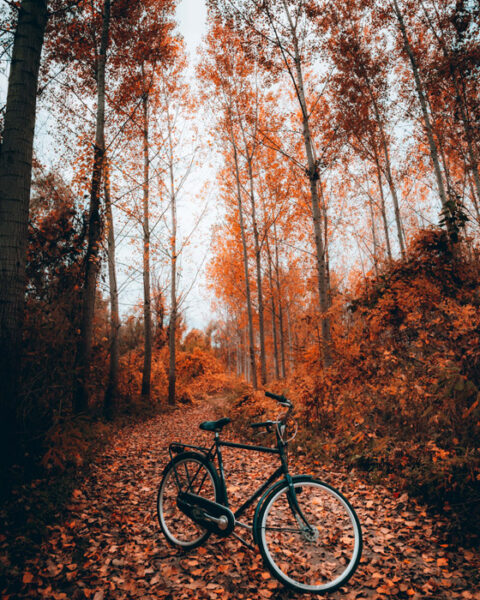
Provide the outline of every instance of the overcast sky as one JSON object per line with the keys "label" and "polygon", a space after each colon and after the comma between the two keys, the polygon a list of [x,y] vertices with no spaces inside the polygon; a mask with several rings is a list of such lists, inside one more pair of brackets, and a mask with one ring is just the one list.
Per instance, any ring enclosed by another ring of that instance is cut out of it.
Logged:
{"label": "overcast sky", "polygon": [[179,24],[179,29],[186,42],[188,50],[191,56],[194,56],[196,48],[200,42],[206,30],[206,18],[207,12],[204,0],[180,0],[177,12],[177,17]]}

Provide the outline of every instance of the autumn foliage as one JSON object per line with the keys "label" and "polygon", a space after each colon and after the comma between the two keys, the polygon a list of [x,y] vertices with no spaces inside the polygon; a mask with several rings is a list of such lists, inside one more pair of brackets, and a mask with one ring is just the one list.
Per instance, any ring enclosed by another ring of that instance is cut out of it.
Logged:
{"label": "autumn foliage", "polygon": [[[349,0],[344,2],[281,0],[206,0],[206,34],[193,58],[177,26],[177,0],[21,0],[0,5],[0,42],[10,65],[11,92],[0,114],[0,423],[5,493],[38,477],[67,479],[87,466],[95,453],[124,427],[169,415],[179,408],[186,423],[190,412],[206,418],[211,406],[225,405],[242,436],[260,415],[270,418],[276,406],[263,397],[265,388],[288,395],[295,404],[300,430],[293,447],[313,465],[331,465],[356,473],[355,486],[387,483],[395,499],[416,496],[442,514],[471,543],[480,531],[470,518],[480,496],[480,94],[479,6],[463,0]],[[201,288],[212,299],[196,313],[191,297]],[[391,578],[400,599],[416,595]],[[205,320],[204,331],[191,327],[192,317]],[[30,44],[28,61],[13,60]],[[32,585],[33,574],[27,571],[23,585]]]}
{"label": "autumn foliage", "polygon": [[[321,458],[340,459],[371,474],[391,481],[398,490],[407,490],[454,514],[460,522],[468,515],[461,509],[479,496],[480,458],[478,451],[478,437],[480,432],[479,347],[480,324],[478,309],[480,286],[477,248],[464,246],[451,253],[444,230],[432,228],[419,232],[407,249],[405,258],[384,265],[379,275],[360,280],[354,289],[337,300],[332,310],[335,356],[335,366],[326,371],[318,369],[318,348],[316,344],[305,344],[297,355],[295,373],[284,383],[276,383],[278,391],[287,391],[298,407],[298,418],[308,432],[300,436],[299,444]],[[260,392],[254,393],[247,387],[236,394],[232,412],[241,421],[253,420],[272,409]]]}

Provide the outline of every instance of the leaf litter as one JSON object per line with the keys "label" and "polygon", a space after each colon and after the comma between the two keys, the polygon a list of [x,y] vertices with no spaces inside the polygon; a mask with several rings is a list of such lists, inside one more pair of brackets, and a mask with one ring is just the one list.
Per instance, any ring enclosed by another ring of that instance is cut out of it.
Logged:
{"label": "leaf litter", "polygon": [[[183,407],[145,422],[121,428],[104,451],[98,455],[82,485],[72,491],[67,518],[48,527],[48,535],[34,556],[26,560],[21,575],[0,583],[1,599],[28,598],[62,600],[185,599],[238,600],[281,599],[300,597],[283,588],[264,567],[259,553],[246,547],[234,537],[221,540],[213,536],[201,547],[186,553],[169,546],[161,533],[156,516],[156,495],[163,468],[168,460],[168,446],[173,440],[209,446],[211,436],[199,430],[197,424],[212,417],[218,406],[207,403],[201,406]],[[416,600],[422,598],[480,600],[479,555],[477,551],[445,543],[448,524],[446,519],[432,514],[405,494],[397,497],[384,486],[368,484],[353,471],[338,465],[320,465],[304,457],[291,456],[292,473],[310,473],[340,489],[355,507],[362,525],[364,540],[363,556],[357,571],[345,587],[324,597],[334,600],[381,599],[394,598]],[[227,486],[232,507],[239,506],[273,469],[268,455],[225,448],[224,455]],[[18,571],[10,561],[8,536],[0,536],[0,561],[18,576]],[[251,541],[250,532],[238,527],[237,532]],[[242,520],[251,523],[254,506]],[[236,439],[235,434],[226,427],[225,437]],[[303,598],[314,598],[306,593]]]}

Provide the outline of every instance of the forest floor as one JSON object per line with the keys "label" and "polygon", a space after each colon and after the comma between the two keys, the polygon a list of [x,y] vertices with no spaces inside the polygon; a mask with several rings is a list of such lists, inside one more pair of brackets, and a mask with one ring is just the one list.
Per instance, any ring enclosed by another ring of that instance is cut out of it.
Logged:
{"label": "forest floor", "polygon": [[[218,416],[219,400],[201,406],[183,407],[140,424],[122,427],[90,468],[85,479],[76,485],[66,507],[66,517],[51,524],[43,542],[22,561],[12,558],[8,531],[0,535],[0,563],[9,576],[0,585],[1,600],[17,598],[45,598],[58,600],[163,599],[236,599],[244,600],[301,598],[284,589],[264,568],[259,553],[248,549],[232,536],[222,541],[212,536],[204,546],[185,554],[177,551],[167,544],[159,528],[156,516],[156,496],[162,470],[168,459],[168,445],[173,441],[207,444],[212,436],[199,430],[197,423]],[[332,599],[388,598],[411,599],[428,598],[439,600],[459,598],[480,600],[480,562],[478,553],[447,542],[448,522],[431,514],[405,494],[396,495],[384,487],[365,483],[360,477],[339,465],[310,464],[304,457],[292,458],[292,472],[312,473],[341,490],[357,510],[364,532],[364,552],[358,570],[344,589],[324,597]],[[264,479],[264,473],[272,470],[269,456],[225,449],[225,467],[233,507]],[[28,503],[28,490],[23,501]]]}

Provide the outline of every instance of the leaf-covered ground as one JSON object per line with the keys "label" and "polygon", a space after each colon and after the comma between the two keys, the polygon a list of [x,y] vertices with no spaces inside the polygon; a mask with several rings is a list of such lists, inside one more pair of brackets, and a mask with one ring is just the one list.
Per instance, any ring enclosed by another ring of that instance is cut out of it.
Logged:
{"label": "leaf-covered ground", "polygon": [[[264,568],[259,553],[250,550],[233,537],[221,541],[211,537],[204,546],[188,553],[180,553],[167,545],[159,529],[156,517],[156,496],[162,470],[168,459],[167,448],[171,441],[179,440],[207,444],[211,436],[199,430],[197,424],[215,416],[213,405],[184,408],[131,427],[122,428],[92,466],[86,479],[74,489],[67,507],[67,518],[50,526],[47,540],[24,560],[15,562],[9,549],[11,542],[8,532],[0,537],[0,559],[10,576],[0,586],[3,600],[11,598],[50,598],[59,600],[156,599],[283,599],[295,597],[272,578]],[[445,543],[447,524],[440,518],[430,516],[423,507],[410,500],[406,494],[397,497],[384,487],[365,484],[359,477],[337,465],[303,464],[305,460],[292,458],[292,472],[310,472],[339,488],[351,501],[358,513],[364,532],[364,554],[358,570],[345,588],[327,597],[332,599],[389,598],[429,598],[439,600],[459,598],[480,600],[479,555],[475,551]],[[270,456],[225,449],[225,459],[229,490],[234,507],[254,488],[272,468]]]}

